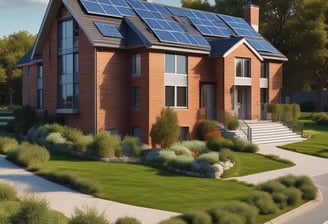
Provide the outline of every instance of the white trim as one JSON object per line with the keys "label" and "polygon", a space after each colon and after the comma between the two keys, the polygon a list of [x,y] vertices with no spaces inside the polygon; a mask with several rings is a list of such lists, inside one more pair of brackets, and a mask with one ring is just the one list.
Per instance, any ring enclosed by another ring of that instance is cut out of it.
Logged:
{"label": "white trim", "polygon": [[151,49],[162,50],[169,51],[173,51],[181,53],[188,53],[203,54],[210,55],[210,51],[202,50],[195,50],[182,48],[174,47],[162,46],[154,45],[151,47],[148,48]]}
{"label": "white trim", "polygon": [[233,51],[237,48],[242,44],[245,44],[258,59],[262,61],[264,60],[262,56],[247,42],[245,38],[242,39],[233,45],[223,56],[224,59],[227,56]]}

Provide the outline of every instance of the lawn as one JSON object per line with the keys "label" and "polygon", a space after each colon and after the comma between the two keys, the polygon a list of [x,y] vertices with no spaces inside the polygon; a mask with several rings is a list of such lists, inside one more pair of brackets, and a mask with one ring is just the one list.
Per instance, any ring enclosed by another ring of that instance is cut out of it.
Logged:
{"label": "lawn", "polygon": [[[103,190],[98,196],[107,199],[129,204],[178,212],[185,212],[191,209],[206,209],[212,207],[221,202],[242,199],[250,193],[255,188],[236,181],[227,181],[203,178],[186,177],[159,169],[143,165],[120,163],[109,163],[93,161],[89,161],[62,154],[54,154],[49,162],[43,165],[37,174],[44,176],[52,172],[68,172],[99,182]],[[244,162],[239,165],[237,171],[232,174],[248,174],[291,166],[282,162],[278,162],[257,154],[247,153],[238,153],[240,160]]]}
{"label": "lawn", "polygon": [[304,123],[304,133],[307,135],[312,135],[309,139],[304,141],[281,146],[281,148],[293,151],[316,156],[326,158],[328,158],[328,126],[322,125],[318,125],[313,121],[312,121],[309,113],[304,113],[301,118],[300,121]]}

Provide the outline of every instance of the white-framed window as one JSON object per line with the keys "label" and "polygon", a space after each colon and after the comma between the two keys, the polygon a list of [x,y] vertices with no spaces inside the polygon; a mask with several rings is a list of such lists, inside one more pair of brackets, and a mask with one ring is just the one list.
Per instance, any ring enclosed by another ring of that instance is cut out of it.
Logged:
{"label": "white-framed window", "polygon": [[140,53],[139,53],[132,55],[132,62],[131,75],[137,77],[141,76],[141,57]]}
{"label": "white-framed window", "polygon": [[136,108],[142,107],[141,106],[141,87],[139,86],[133,86],[131,89],[131,107]]}
{"label": "white-framed window", "polygon": [[236,77],[251,77],[251,60],[248,58],[236,58],[235,61],[235,73]]}
{"label": "white-framed window", "polygon": [[187,56],[183,55],[169,54],[165,54],[165,75],[164,79],[165,85],[165,106],[168,107],[183,108],[187,108],[188,104],[188,76],[187,71],[188,69]]}
{"label": "white-framed window", "polygon": [[267,62],[261,62],[261,78],[269,78],[269,63]]}

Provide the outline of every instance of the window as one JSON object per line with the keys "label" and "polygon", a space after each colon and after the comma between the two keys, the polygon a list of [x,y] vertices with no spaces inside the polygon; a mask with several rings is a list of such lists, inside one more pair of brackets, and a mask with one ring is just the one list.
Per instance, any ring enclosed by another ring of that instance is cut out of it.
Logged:
{"label": "window", "polygon": [[182,141],[186,141],[190,140],[189,127],[181,127],[180,137],[179,140]]}
{"label": "window", "polygon": [[269,63],[267,62],[261,62],[261,78],[268,78],[269,76]]}
{"label": "window", "polygon": [[139,87],[132,87],[131,92],[131,106],[135,108],[137,108],[141,106],[141,88]]}
{"label": "window", "polygon": [[132,76],[140,76],[141,74],[141,55],[139,54],[134,54],[132,57]]}
{"label": "window", "polygon": [[246,58],[237,58],[235,59],[236,77],[251,77],[251,60]]}
{"label": "window", "polygon": [[187,74],[187,57],[183,55],[165,54],[165,73],[168,74]]}
{"label": "window", "polygon": [[39,64],[37,70],[37,109],[43,109],[43,68],[42,64]]}
{"label": "window", "polygon": [[58,42],[59,47],[58,52],[58,86],[57,105],[58,109],[68,109],[71,111],[75,110],[79,108],[79,64],[78,41],[78,27],[76,23],[72,20],[59,21]]}
{"label": "window", "polygon": [[183,55],[165,54],[165,93],[165,107],[175,107],[186,108],[188,103],[188,86],[187,63],[187,57]]}
{"label": "window", "polygon": [[137,127],[133,127],[131,130],[131,132],[132,136],[136,137],[140,139],[141,139],[141,128]]}

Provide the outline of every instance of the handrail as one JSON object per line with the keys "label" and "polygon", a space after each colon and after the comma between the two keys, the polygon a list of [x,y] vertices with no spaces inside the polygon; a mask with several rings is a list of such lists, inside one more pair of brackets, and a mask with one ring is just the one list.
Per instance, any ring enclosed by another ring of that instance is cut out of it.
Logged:
{"label": "handrail", "polygon": [[245,135],[246,136],[248,141],[251,143],[252,143],[252,129],[247,123],[245,120],[239,120],[239,127]]}

